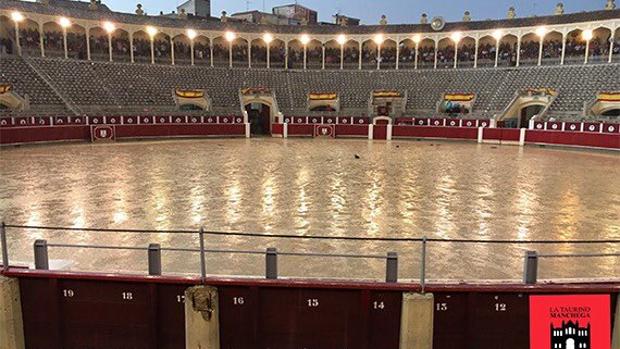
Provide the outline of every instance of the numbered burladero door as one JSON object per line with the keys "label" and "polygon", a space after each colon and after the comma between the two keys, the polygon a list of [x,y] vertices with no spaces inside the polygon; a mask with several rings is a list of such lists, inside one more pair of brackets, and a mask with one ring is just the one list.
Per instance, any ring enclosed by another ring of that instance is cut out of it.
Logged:
{"label": "numbered burladero door", "polygon": [[221,349],[253,349],[258,348],[281,349],[300,348],[311,349],[374,348],[397,349],[399,341],[401,303],[402,296],[400,292],[383,292],[364,290],[347,290],[280,288],[229,287],[219,288],[220,304]]}
{"label": "numbered burladero door", "polygon": [[183,347],[185,342],[184,337],[184,304],[183,294],[188,285],[161,284],[138,282],[110,282],[86,280],[52,279],[20,279],[20,289],[22,302],[26,343],[26,348],[67,349],[104,348],[158,348],[162,349]]}
{"label": "numbered burladero door", "polygon": [[470,349],[521,349],[529,347],[529,299],[527,294],[507,293],[434,293],[435,301],[433,349],[451,349],[455,348]]}

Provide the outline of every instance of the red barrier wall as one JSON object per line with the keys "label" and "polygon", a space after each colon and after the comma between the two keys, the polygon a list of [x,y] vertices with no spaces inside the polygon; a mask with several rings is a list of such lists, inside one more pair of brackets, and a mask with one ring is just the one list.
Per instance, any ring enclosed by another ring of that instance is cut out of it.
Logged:
{"label": "red barrier wall", "polygon": [[305,136],[312,137],[314,134],[314,125],[312,124],[289,124],[287,125],[288,129],[288,136]]}
{"label": "red barrier wall", "polygon": [[[149,124],[145,125],[131,124],[114,125],[116,139],[174,137],[237,136],[245,136],[245,124]],[[16,127],[4,127],[0,128],[0,144],[15,144],[45,142],[68,141],[91,141],[90,126],[84,125],[71,125],[69,126],[38,126]]]}
{"label": "red barrier wall", "polygon": [[351,125],[337,124],[336,127],[336,137],[361,137],[368,138],[368,125]]}
{"label": "red barrier wall", "polygon": [[116,139],[131,138],[181,137],[196,136],[245,136],[245,124],[182,124],[176,125],[157,124],[153,125],[116,125]]}
{"label": "red barrier wall", "polygon": [[[402,292],[420,292],[419,284],[400,283],[305,280],[282,280],[219,278],[208,277],[205,284],[218,287],[221,347],[242,349],[265,348],[310,348],[333,349],[350,348],[369,349],[373,348],[399,349]],[[11,268],[5,275],[19,279],[27,348],[69,349],[150,348],[184,348],[184,292],[187,287],[201,283],[198,278],[133,276],[125,275],[53,272]],[[616,283],[593,284],[488,284],[478,285],[456,284],[428,284],[426,290],[434,294],[433,348],[522,349],[529,347],[529,296],[540,294],[609,294],[611,299],[611,326],[616,320],[613,315],[620,286]]]}
{"label": "red barrier wall", "polygon": [[383,125],[373,125],[373,139],[378,140],[386,140],[387,138],[387,125],[385,124]]}
{"label": "red barrier wall", "polygon": [[620,149],[620,134],[602,133],[549,131],[537,130],[527,130],[526,132],[525,139],[526,143],[531,143],[552,144],[576,146],[615,149]]}
{"label": "red barrier wall", "polygon": [[0,128],[0,144],[13,144],[26,143],[45,142],[68,141],[90,141],[90,126],[83,126],[41,126],[19,127],[12,127]]}
{"label": "red barrier wall", "polygon": [[463,127],[444,127],[424,126],[420,127],[416,126],[393,125],[392,138],[436,138],[459,139],[477,139],[478,130],[477,128]]}
{"label": "red barrier wall", "polygon": [[486,140],[509,141],[514,142],[518,142],[520,138],[520,129],[506,128],[487,128],[483,130],[483,139]]}

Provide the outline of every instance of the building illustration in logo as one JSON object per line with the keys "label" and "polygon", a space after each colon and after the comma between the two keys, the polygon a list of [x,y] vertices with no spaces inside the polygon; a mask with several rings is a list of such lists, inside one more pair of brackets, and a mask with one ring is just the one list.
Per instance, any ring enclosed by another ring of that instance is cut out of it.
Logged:
{"label": "building illustration in logo", "polygon": [[556,327],[552,324],[550,325],[551,339],[551,349],[591,349],[591,342],[590,337],[591,329],[589,324],[585,327],[579,327],[579,321],[574,322],[570,321],[566,322],[562,320],[562,326]]}

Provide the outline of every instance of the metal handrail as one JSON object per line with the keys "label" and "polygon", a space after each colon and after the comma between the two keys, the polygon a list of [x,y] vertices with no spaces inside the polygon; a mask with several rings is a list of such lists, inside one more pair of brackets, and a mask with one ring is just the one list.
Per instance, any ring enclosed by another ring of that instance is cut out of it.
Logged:
{"label": "metal handrail", "polygon": [[[451,243],[476,244],[486,243],[491,244],[620,244],[620,239],[596,240],[589,239],[573,240],[531,240],[497,239],[465,239],[443,238],[407,237],[384,237],[344,236],[315,235],[273,234],[262,233],[240,232],[228,232],[208,230],[203,230],[203,235],[241,236],[246,237],[269,238],[303,239],[322,240],[342,240],[365,241],[394,242],[422,242],[425,240],[428,242]],[[88,232],[109,233],[132,233],[155,234],[196,234],[198,230],[160,230],[138,229],[96,228],[83,228],[52,226],[20,225],[6,224],[5,227],[9,228],[43,230],[56,230]]]}
{"label": "metal handrail", "polygon": [[[5,271],[9,268],[9,259],[6,228],[75,231],[104,233],[109,232],[155,234],[179,233],[184,234],[198,234],[199,240],[199,248],[168,247],[162,247],[158,244],[151,244],[147,247],[80,244],[56,243],[49,243],[45,240],[36,240],[34,244],[35,250],[35,268],[40,269],[49,269],[48,248],[73,248],[148,251],[149,275],[161,275],[161,251],[200,253],[200,272],[202,280],[206,281],[206,253],[257,254],[266,255],[266,278],[277,278],[277,256],[323,257],[337,258],[386,259],[386,282],[397,282],[397,256],[396,252],[390,252],[386,255],[343,253],[305,252],[287,251],[279,252],[274,248],[269,248],[265,251],[225,249],[206,249],[204,235],[238,236],[265,238],[311,239],[398,242],[410,242],[421,243],[420,275],[420,283],[423,293],[426,282],[426,251],[428,242],[447,243],[478,244],[485,243],[504,244],[619,244],[620,240],[500,240],[429,238],[425,237],[417,238],[384,238],[353,236],[306,236],[287,234],[273,234],[207,231],[202,228],[196,231],[182,230],[117,229],[113,228],[106,229],[4,224],[4,221],[0,227],[0,246],[2,253],[2,264]],[[524,283],[530,284],[537,282],[538,258],[597,258],[620,257],[620,252],[607,253],[557,254],[539,254],[535,251],[527,251],[524,260]]]}

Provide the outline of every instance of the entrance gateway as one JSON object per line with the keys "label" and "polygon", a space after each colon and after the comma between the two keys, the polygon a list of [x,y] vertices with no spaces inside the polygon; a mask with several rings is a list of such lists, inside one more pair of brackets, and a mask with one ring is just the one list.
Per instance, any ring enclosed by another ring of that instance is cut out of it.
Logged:
{"label": "entrance gateway", "polygon": [[266,135],[270,135],[272,125],[275,121],[276,116],[279,115],[278,105],[275,97],[275,93],[270,89],[265,87],[250,87],[248,88],[243,88],[239,90],[239,97],[241,105],[242,113],[247,115],[247,120],[250,125],[250,133],[256,135],[261,134]]}

